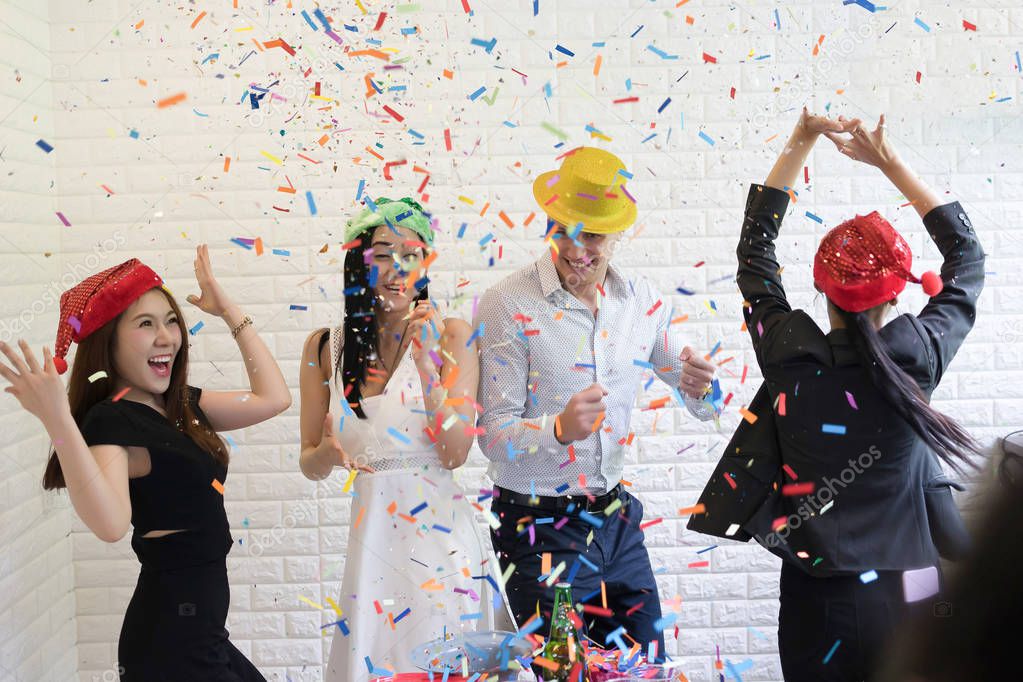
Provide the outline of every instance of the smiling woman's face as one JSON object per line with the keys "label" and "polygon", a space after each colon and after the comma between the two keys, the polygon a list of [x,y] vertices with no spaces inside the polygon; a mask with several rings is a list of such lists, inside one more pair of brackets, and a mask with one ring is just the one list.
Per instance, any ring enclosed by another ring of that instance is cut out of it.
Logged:
{"label": "smiling woman's face", "polygon": [[152,289],[144,294],[127,308],[118,320],[115,334],[113,360],[117,371],[124,383],[134,389],[156,395],[161,395],[169,389],[172,368],[182,344],[181,328],[176,315],[165,295],[158,289]]}
{"label": "smiling woman's face", "polygon": [[385,225],[374,228],[368,252],[368,267],[377,269],[377,276],[373,290],[377,304],[386,310],[407,309],[417,295],[415,287],[406,287],[409,273],[419,269],[426,255],[420,236],[408,228],[399,227],[391,228]]}

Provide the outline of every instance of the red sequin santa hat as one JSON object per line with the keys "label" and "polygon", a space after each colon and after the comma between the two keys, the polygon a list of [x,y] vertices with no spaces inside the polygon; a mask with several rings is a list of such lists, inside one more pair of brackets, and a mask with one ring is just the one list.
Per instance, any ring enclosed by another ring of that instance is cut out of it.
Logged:
{"label": "red sequin santa hat", "polygon": [[864,311],[893,299],[904,290],[907,281],[921,284],[924,291],[930,296],[936,296],[942,290],[943,284],[938,274],[928,270],[919,279],[911,273],[912,253],[907,243],[885,218],[875,211],[865,216],[858,215],[834,228],[823,238],[815,256],[813,273],[815,284],[834,304],[843,310],[856,313]]}
{"label": "red sequin santa hat", "polygon": [[63,374],[67,369],[66,355],[72,341],[79,342],[118,316],[144,293],[163,284],[163,280],[151,269],[137,259],[131,259],[87,278],[62,294],[60,301],[60,316],[57,333],[53,361],[58,373]]}

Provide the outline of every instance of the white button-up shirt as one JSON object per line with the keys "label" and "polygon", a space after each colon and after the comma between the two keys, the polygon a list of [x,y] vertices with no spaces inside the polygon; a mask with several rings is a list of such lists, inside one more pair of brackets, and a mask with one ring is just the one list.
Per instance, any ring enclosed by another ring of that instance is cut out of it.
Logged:
{"label": "white button-up shirt", "polygon": [[[682,364],[680,355],[685,343],[671,323],[672,309],[646,277],[627,277],[610,263],[596,315],[563,287],[548,253],[534,263],[522,268],[486,291],[479,303],[474,326],[484,325],[480,341],[479,426],[485,430],[479,437],[480,448],[491,463],[488,473],[497,485],[524,494],[555,496],[588,492],[600,494],[613,488],[621,479],[631,417],[640,382],[654,372],[675,391],[672,404],[682,399],[693,414],[706,414],[702,402],[678,394]],[[597,432],[573,444],[572,453],[555,438],[555,417],[563,410],[571,396],[596,382],[607,390],[605,418]],[[585,486],[580,485],[580,474],[585,475]]]}

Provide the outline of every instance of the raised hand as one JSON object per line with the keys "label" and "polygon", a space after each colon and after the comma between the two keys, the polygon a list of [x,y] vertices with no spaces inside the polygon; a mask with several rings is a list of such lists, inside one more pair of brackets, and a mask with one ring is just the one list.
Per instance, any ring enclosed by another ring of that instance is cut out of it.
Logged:
{"label": "raised hand", "polygon": [[221,317],[232,302],[214,276],[209,255],[208,245],[202,244],[197,247],[194,263],[196,280],[200,288],[200,296],[190,295],[186,296],[187,301],[209,314]]}
{"label": "raised hand", "polygon": [[558,440],[565,444],[584,439],[594,432],[594,428],[598,421],[607,409],[603,399],[609,393],[599,383],[595,383],[587,388],[573,395],[564,409],[559,416],[560,433],[555,432]]}
{"label": "raised hand", "polygon": [[764,182],[766,186],[786,191],[794,185],[811,151],[821,134],[837,134],[850,130],[860,122],[856,119],[847,120],[840,116],[834,120],[823,116],[811,114],[805,106],[790,137]]}
{"label": "raised hand", "polygon": [[445,331],[445,326],[443,321],[429,301],[420,301],[411,313],[408,330],[408,335],[411,340],[413,360],[421,372],[430,373],[438,370],[430,355],[430,351],[436,351],[440,346],[440,341]]}
{"label": "raised hand", "polygon": [[0,349],[10,362],[10,366],[0,360],[0,375],[11,384],[3,390],[16,397],[22,407],[46,424],[50,421],[70,412],[66,389],[54,365],[51,352],[47,347],[43,347],[43,365],[40,364],[26,341],[22,339],[18,343],[23,355],[19,357],[16,351],[4,342],[0,342]]}
{"label": "raised hand", "polygon": [[825,116],[810,113],[808,109],[804,106],[796,128],[813,135],[848,132],[855,126],[859,124],[859,119],[852,119],[848,120],[841,116],[836,119],[829,118]]}
{"label": "raised hand", "polygon": [[347,454],[338,441],[334,427],[334,420],[332,415],[329,411],[325,416],[323,424],[320,444],[318,448],[323,455],[331,461],[350,470],[354,468],[367,473],[372,473],[376,470],[366,464],[359,464]]}
{"label": "raised hand", "polygon": [[844,133],[830,132],[823,132],[827,137],[834,142],[839,151],[854,160],[883,169],[896,165],[899,156],[887,140],[885,128],[885,117],[882,113],[874,130],[869,132],[860,122]]}

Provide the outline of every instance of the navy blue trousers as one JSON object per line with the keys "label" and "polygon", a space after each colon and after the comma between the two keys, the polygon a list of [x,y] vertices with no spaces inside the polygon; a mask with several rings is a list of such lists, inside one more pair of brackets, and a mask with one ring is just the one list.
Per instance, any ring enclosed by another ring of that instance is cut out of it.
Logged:
{"label": "navy blue trousers", "polygon": [[[546,624],[550,622],[554,590],[538,579],[541,575],[542,554],[550,552],[552,571],[562,562],[566,565],[557,580],[571,582],[574,602],[603,608],[600,581],[604,581],[610,616],[582,613],[585,634],[600,647],[615,648],[614,640],[606,641],[606,636],[623,626],[627,632],[621,636],[627,646],[632,644],[630,638],[641,644],[645,655],[649,641],[657,641],[657,660],[663,660],[664,644],[663,633],[652,626],[661,616],[659,597],[640,525],[644,508],[635,497],[624,491],[619,496],[622,506],[609,517],[599,511],[592,515],[604,523],[599,529],[575,512],[565,515],[548,512],[534,507],[511,504],[494,498],[491,509],[501,520],[499,529],[491,531],[492,542],[503,572],[512,562],[516,566],[505,587],[514,616],[520,626],[539,610]],[[518,531],[520,520],[531,517]],[[544,626],[539,633],[546,636],[548,629]],[[592,531],[594,537],[588,545],[587,538]],[[560,523],[567,515],[567,522]]]}

